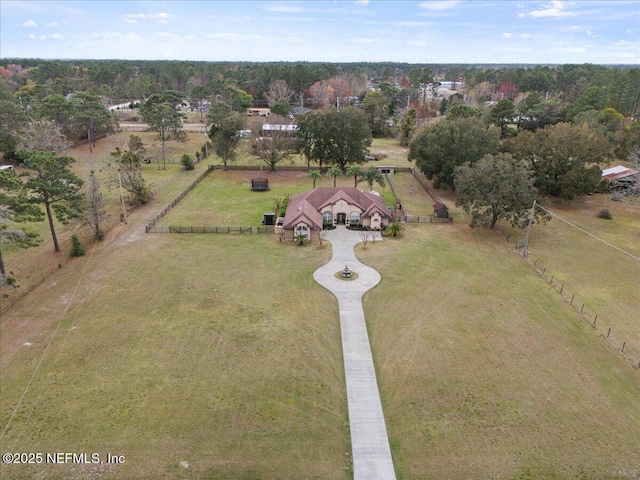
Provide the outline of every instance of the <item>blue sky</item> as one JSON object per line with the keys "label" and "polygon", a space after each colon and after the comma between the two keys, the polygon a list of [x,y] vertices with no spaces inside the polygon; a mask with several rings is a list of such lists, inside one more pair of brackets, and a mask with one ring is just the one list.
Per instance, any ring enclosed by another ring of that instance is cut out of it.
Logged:
{"label": "blue sky", "polygon": [[405,1],[362,0],[358,1],[16,1],[0,0],[0,57],[111,59],[167,59],[217,61],[285,61],[370,62],[387,61],[417,63],[556,63],[640,64],[640,2],[609,0],[577,1],[485,1],[481,0]]}

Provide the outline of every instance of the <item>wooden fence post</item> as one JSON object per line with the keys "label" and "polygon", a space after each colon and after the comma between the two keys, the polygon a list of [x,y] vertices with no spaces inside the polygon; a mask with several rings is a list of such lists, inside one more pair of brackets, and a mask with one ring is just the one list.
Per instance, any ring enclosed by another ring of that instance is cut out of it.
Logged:
{"label": "wooden fence post", "polygon": [[611,328],[608,329],[607,337],[608,339],[611,331]]}

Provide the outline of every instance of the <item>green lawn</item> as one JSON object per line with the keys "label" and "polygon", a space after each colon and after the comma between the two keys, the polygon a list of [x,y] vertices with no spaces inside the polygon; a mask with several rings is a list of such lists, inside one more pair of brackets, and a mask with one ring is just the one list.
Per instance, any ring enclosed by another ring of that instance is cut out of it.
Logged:
{"label": "green lawn", "polygon": [[[160,221],[158,225],[187,226],[220,226],[245,227],[261,225],[264,213],[275,212],[274,198],[282,198],[288,194],[292,196],[311,189],[313,185],[307,171],[292,172],[242,171],[232,171],[216,170],[211,173],[186,197]],[[266,191],[252,191],[250,186],[252,177],[265,177],[269,179],[270,190]],[[388,185],[383,188],[376,184],[373,188],[382,195],[387,205],[394,205],[393,193]],[[325,176],[316,182],[317,187],[333,187],[333,179]],[[336,186],[353,186],[353,179],[344,176],[337,179]],[[368,189],[367,184],[360,182],[357,188]]]}
{"label": "green lawn", "polygon": [[[544,269],[546,279],[552,279],[559,290],[563,284],[563,292],[569,299],[575,294],[574,303],[581,309],[583,303],[585,314],[593,321],[598,314],[596,323],[602,333],[606,335],[611,327],[610,338],[614,340],[619,349],[625,341],[625,351],[640,362],[640,326],[638,322],[638,307],[640,303],[640,252],[640,205],[627,199],[622,202],[612,202],[609,195],[594,195],[577,200],[569,204],[557,204],[549,207],[553,213],[574,224],[569,224],[558,218],[554,218],[547,224],[533,227],[529,246],[531,262]],[[613,220],[605,220],[597,217],[598,212],[606,207],[613,215]],[[515,238],[524,238],[524,232],[520,231],[513,234]]]}

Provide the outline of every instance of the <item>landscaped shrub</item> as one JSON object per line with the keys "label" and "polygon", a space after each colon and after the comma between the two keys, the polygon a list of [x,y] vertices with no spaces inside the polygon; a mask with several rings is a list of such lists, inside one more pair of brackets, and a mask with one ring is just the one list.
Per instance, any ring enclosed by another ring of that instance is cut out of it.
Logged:
{"label": "landscaped shrub", "polygon": [[368,231],[371,229],[367,226],[357,225],[352,225],[345,227],[350,230],[361,231]]}
{"label": "landscaped shrub", "polygon": [[611,220],[613,217],[611,213],[608,209],[603,209],[598,213],[597,217],[603,219]]}
{"label": "landscaped shrub", "polygon": [[85,251],[79,238],[75,233],[71,238],[71,245],[70,256],[73,257],[77,257],[81,256],[85,254]]}
{"label": "landscaped shrub", "polygon": [[185,170],[193,170],[194,168],[194,163],[192,158],[187,154],[183,154],[181,158],[181,164],[184,166]]}

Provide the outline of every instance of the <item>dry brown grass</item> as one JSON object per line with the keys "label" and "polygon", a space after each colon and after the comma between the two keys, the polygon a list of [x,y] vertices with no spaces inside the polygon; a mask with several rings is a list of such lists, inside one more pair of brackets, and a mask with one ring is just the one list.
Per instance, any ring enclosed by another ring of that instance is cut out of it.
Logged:
{"label": "dry brown grass", "polygon": [[[273,236],[202,236],[136,235],[128,229],[125,235],[108,237],[92,255],[72,261],[2,317],[2,427],[18,405],[17,414],[2,441],[2,451],[84,451],[125,455],[127,462],[111,471],[118,478],[349,478],[349,440],[337,310],[330,294],[314,283],[311,274],[329,256],[330,250],[281,245]],[[30,467],[2,465],[2,478],[44,475],[48,478],[86,478],[92,468],[74,465]],[[42,362],[23,400],[18,403],[40,358]],[[45,354],[46,345],[53,335],[53,343]]]}
{"label": "dry brown grass", "polygon": [[[72,260],[2,317],[0,372],[2,429],[24,393],[25,397],[1,443],[2,451],[83,451],[126,455],[127,464],[117,467],[50,466],[32,469],[2,466],[1,477],[108,478],[350,478],[349,436],[336,299],[312,281],[311,272],[330,257],[330,246],[320,249],[281,244],[267,235],[144,235],[143,225],[206,167],[202,164],[161,191],[152,203],[131,213],[128,225],[117,224],[92,255]],[[493,231],[468,229],[463,213],[454,208],[454,225],[409,225],[401,239],[387,238],[357,255],[382,273],[382,281],[364,300],[372,347],[398,478],[637,478],[640,473],[640,381],[636,370],[512,250],[513,246]],[[612,243],[635,231],[634,209],[608,204],[615,220],[584,219]],[[253,172],[215,172],[216,188],[246,189]],[[175,215],[218,208],[195,190],[176,208]],[[431,200],[414,184],[414,195],[402,203],[431,214]],[[24,258],[34,273],[43,261],[36,249],[10,254],[11,262]],[[291,188],[308,188],[310,181],[302,173],[273,176]],[[602,275],[609,263],[596,262],[591,252],[583,253]],[[544,237],[533,237],[532,250],[542,249]],[[586,203],[579,209],[596,213],[601,205]],[[28,391],[23,391],[41,358],[42,362]],[[406,189],[409,176],[397,175],[399,188]],[[554,219],[546,228],[561,228]]]}

